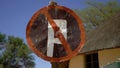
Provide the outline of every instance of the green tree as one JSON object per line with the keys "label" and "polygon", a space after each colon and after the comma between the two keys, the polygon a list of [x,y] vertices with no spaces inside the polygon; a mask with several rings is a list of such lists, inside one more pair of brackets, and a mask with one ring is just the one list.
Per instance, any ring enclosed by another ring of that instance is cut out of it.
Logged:
{"label": "green tree", "polygon": [[0,33],[0,43],[5,42],[5,38],[6,38],[5,34]]}
{"label": "green tree", "polygon": [[89,31],[94,28],[98,26],[100,25],[98,24],[100,24],[106,20],[107,20],[112,16],[120,12],[120,3],[116,0],[110,0],[107,2],[98,2],[96,1],[97,2],[93,1],[88,0],[90,1],[86,1],[87,6],[88,4],[87,8],[80,10],[76,9],[78,10],[75,10],[75,11],[82,19],[85,24],[86,30],[87,31]]}
{"label": "green tree", "polygon": [[[0,33],[0,58],[2,55],[2,53],[4,46],[5,48],[4,43],[6,42],[6,38],[5,34]],[[1,58],[0,60],[1,62]]]}
{"label": "green tree", "polygon": [[1,56],[0,57],[0,64],[3,64],[4,68],[23,68],[21,67],[30,68],[34,68],[35,64],[33,61],[34,59],[32,55],[31,56],[31,52],[25,43],[24,43],[22,39],[17,37],[11,36],[6,37],[8,38],[5,43],[4,41],[5,39],[5,34],[1,34],[0,32],[0,42],[4,42],[4,44],[5,47],[3,52]]}

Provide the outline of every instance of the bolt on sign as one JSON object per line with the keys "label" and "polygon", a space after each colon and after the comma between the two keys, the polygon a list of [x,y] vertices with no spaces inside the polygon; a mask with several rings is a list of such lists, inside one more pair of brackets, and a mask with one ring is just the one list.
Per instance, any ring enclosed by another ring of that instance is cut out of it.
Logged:
{"label": "bolt on sign", "polygon": [[26,33],[26,38],[30,48],[40,57],[45,60],[52,62],[62,62],[68,60],[70,60],[73,56],[77,55],[81,48],[83,47],[85,39],[84,29],[82,21],[79,18],[73,11],[68,8],[64,7],[65,6],[54,5],[50,5],[48,6],[43,8],[36,12],[32,17],[27,26]]}

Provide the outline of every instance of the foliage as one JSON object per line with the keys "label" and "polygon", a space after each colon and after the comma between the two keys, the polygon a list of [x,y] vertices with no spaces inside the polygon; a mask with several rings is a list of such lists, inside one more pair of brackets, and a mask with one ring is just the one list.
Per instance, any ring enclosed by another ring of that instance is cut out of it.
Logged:
{"label": "foliage", "polygon": [[[21,38],[16,37],[12,36],[8,36],[8,38],[4,44],[5,47],[3,52],[2,55],[1,57],[0,55],[0,64],[3,64],[4,66],[4,68],[23,68],[21,67],[29,68],[32,67],[30,68],[34,68],[34,64],[35,65],[33,61],[34,59],[32,55],[31,56],[31,52],[27,46],[23,41]],[[0,34],[0,39],[1,41],[0,42],[4,42],[2,41],[5,40],[5,35],[4,34]]]}
{"label": "foliage", "polygon": [[74,11],[82,18],[82,19],[85,24],[86,30],[87,31],[89,31],[94,28],[98,26],[100,25],[98,24],[100,24],[106,20],[108,20],[111,16],[115,15],[115,14],[120,12],[120,3],[116,0],[110,0],[107,2],[102,3],[104,2],[87,1],[86,3],[88,6],[88,7],[82,10],[78,10],[78,9]]}
{"label": "foliage", "polygon": [[5,44],[5,38],[6,38],[5,34],[0,33],[0,43],[4,42]]}

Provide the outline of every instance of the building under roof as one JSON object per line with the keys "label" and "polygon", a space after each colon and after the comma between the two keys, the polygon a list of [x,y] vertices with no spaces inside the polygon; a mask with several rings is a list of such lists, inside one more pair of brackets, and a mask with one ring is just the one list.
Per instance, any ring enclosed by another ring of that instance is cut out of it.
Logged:
{"label": "building under roof", "polygon": [[[120,52],[119,54],[120,50],[120,13],[112,17],[108,20],[99,25],[96,29],[92,30],[91,32],[87,34],[86,41],[84,46],[81,50],[78,56],[75,57],[71,59],[68,65],[69,65],[69,68],[74,68],[76,65],[76,68],[103,68],[109,64],[112,65],[111,63],[113,63],[119,61],[119,65],[120,63]],[[116,67],[114,66],[114,68],[117,68],[117,65]],[[112,68],[113,68],[113,67],[109,67]]]}

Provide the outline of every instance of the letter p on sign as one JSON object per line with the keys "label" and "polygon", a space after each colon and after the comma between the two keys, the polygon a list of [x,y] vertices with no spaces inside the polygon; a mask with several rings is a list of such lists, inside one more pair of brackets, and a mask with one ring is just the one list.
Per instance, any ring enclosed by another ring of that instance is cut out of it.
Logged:
{"label": "letter p on sign", "polygon": [[[47,49],[47,56],[52,57],[53,57],[54,44],[56,43],[57,44],[62,44],[59,39],[55,37],[55,34],[57,34],[57,32],[55,33],[51,25],[49,23],[48,25],[48,36]],[[54,20],[54,21],[60,29],[66,40],[67,38],[67,21],[65,20],[59,19],[58,19]]]}

